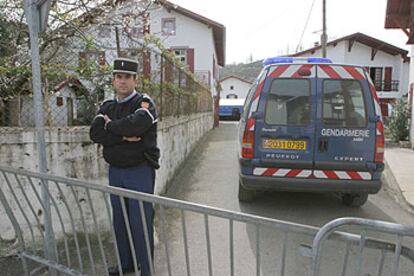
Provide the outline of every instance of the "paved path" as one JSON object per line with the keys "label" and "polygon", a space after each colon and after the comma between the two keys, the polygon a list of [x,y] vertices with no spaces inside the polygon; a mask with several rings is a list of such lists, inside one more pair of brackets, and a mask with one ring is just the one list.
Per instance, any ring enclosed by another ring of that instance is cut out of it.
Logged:
{"label": "paved path", "polygon": [[390,147],[385,149],[385,159],[389,169],[390,169],[390,173],[388,181],[392,185],[400,191],[402,196],[403,201],[414,211],[414,150],[405,148]]}
{"label": "paved path", "polygon": [[[330,194],[283,193],[267,193],[252,203],[239,203],[237,198],[238,184],[238,167],[236,155],[237,145],[237,123],[225,122],[217,129],[211,131],[194,152],[175,178],[167,196],[216,207],[297,223],[315,226],[321,226],[334,218],[350,216],[383,220],[405,224],[413,224],[414,216],[401,207],[389,193],[390,188],[386,186],[377,194],[369,197],[369,201],[361,208],[352,208],[342,205],[340,199]],[[235,231],[235,275],[255,275],[256,234],[254,226],[236,223],[234,227]],[[187,227],[191,229],[189,235],[190,269],[193,275],[208,275],[203,217],[199,215],[186,214]],[[230,275],[229,223],[222,219],[211,219],[210,224],[213,258],[214,275]],[[283,232],[264,228],[260,235],[261,243],[261,275],[279,275],[283,236]],[[181,220],[179,213],[171,212],[169,219],[170,252],[175,256],[172,261],[173,275],[187,275],[184,259],[184,250]],[[309,260],[298,254],[298,246],[302,243],[310,243],[313,238],[291,232],[288,237],[288,252],[286,264],[286,275],[307,275]],[[344,245],[328,244],[324,249],[326,262],[331,265],[320,275],[338,275],[338,265],[343,259]],[[364,259],[365,275],[378,275],[372,264],[378,261],[379,255],[368,251]],[[158,275],[167,275],[162,247],[158,247],[156,252]],[[402,266],[399,275],[412,275],[413,264],[409,268]],[[408,244],[414,245],[411,239]]]}

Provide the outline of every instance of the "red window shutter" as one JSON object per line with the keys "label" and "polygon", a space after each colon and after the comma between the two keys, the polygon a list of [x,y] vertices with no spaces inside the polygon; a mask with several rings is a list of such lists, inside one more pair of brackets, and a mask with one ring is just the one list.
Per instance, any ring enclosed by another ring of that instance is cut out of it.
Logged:
{"label": "red window shutter", "polygon": [[149,51],[145,51],[143,57],[143,73],[145,77],[145,78],[149,79],[151,75],[151,53]]}
{"label": "red window shutter", "polygon": [[392,75],[392,67],[385,67],[384,80],[384,91],[391,91]]}
{"label": "red window shutter", "polygon": [[381,112],[383,117],[388,117],[388,102],[386,101],[380,101]]}
{"label": "red window shutter", "polygon": [[166,59],[164,68],[165,72],[164,70],[165,80],[167,82],[172,82],[173,80],[173,68],[172,63],[167,60]]}
{"label": "red window shutter", "polygon": [[193,73],[194,73],[194,50],[193,48],[189,48],[188,50],[187,48],[187,65],[189,66],[189,70]]}
{"label": "red window shutter", "polygon": [[[166,82],[172,82],[173,80],[173,64],[166,58],[164,58],[164,78]],[[173,50],[169,49],[170,52],[173,52],[171,51]]]}
{"label": "red window shutter", "polygon": [[217,74],[216,69],[216,63],[214,55],[213,56],[213,62],[212,67],[213,65],[212,69],[213,67],[213,75],[216,80],[216,72]]}
{"label": "red window shutter", "polygon": [[105,55],[105,51],[100,51],[98,57],[98,64],[102,66],[105,65],[106,61]]}

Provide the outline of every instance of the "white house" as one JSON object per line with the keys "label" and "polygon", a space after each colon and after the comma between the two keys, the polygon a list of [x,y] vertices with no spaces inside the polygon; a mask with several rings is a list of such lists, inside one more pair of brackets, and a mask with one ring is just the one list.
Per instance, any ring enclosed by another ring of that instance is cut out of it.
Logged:
{"label": "white house", "polygon": [[165,46],[170,49],[180,58],[181,62],[188,65],[190,70],[200,79],[204,81],[211,89],[213,96],[215,93],[215,87],[219,77],[219,66],[225,66],[225,54],[226,32],[225,27],[221,24],[184,8],[168,1],[155,1],[155,5],[159,5],[159,9],[150,10],[150,33],[159,36],[162,40]]}
{"label": "white house", "polygon": [[[80,17],[79,20],[87,21],[90,25],[83,30],[86,37],[92,37],[99,45],[97,50],[86,50],[85,42],[78,39],[67,39],[67,46],[71,51],[75,51],[78,56],[74,57],[64,50],[59,56],[59,63],[63,60],[66,64],[77,65],[78,61],[83,59],[96,62],[101,65],[107,64],[112,65],[113,60],[119,56],[140,60],[142,73],[147,76],[152,75],[153,79],[159,78],[160,72],[160,60],[159,50],[152,46],[153,50],[146,60],[142,52],[144,32],[152,34],[161,40],[165,48],[170,49],[189,70],[210,88],[212,95],[215,95],[215,88],[219,78],[218,71],[219,66],[224,66],[225,60],[226,29],[223,25],[168,1],[155,0],[147,10],[147,16],[143,16],[141,11],[135,11],[136,1],[128,0],[119,0],[115,1],[117,5],[113,6],[113,1],[109,0],[103,4],[112,9],[105,15],[93,11]],[[119,26],[114,23],[124,19],[130,17],[130,23],[125,26]],[[148,20],[148,29],[144,21]]]}
{"label": "white house", "polygon": [[[80,99],[77,95],[77,91],[82,90],[80,89],[86,90],[85,86],[77,79],[69,79],[60,83],[54,87],[49,95],[45,95],[45,100],[47,103],[45,110],[45,124],[48,126],[56,126],[61,127],[73,125],[75,119],[77,120],[79,110],[82,113],[79,109],[82,105],[79,104]],[[33,104],[33,97],[30,95],[25,95],[21,97],[20,126],[26,127],[35,126],[35,120]]]}
{"label": "white house", "polygon": [[[407,94],[409,90],[408,84],[409,76],[410,59],[407,51],[377,39],[361,33],[355,33],[332,41],[327,44],[327,57],[331,59],[334,63],[340,63],[357,65],[365,67],[374,83],[380,99],[381,107],[383,116],[388,116],[389,112],[389,104]],[[320,45],[292,55],[298,57],[317,56],[321,56],[321,46]]]}
{"label": "white house", "polygon": [[241,99],[245,99],[252,83],[249,81],[244,79],[237,76],[232,75],[224,78],[220,80],[220,82],[222,90],[220,94],[220,98],[223,99],[236,98]]}
{"label": "white house", "polygon": [[[400,29],[407,35],[408,39],[407,44],[412,45],[411,50],[411,61],[414,57],[414,17],[413,2],[410,0],[388,0],[387,5],[385,23],[385,29]],[[414,62],[411,62],[410,66],[409,87],[409,100],[408,105],[411,109],[411,115],[410,138],[411,144],[414,149],[414,96],[413,92],[414,86]]]}

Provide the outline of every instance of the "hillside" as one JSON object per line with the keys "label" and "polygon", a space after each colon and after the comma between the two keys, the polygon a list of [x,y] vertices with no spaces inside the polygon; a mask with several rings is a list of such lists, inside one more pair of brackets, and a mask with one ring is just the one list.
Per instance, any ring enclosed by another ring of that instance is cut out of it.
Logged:
{"label": "hillside", "polygon": [[261,60],[246,64],[243,63],[227,65],[224,67],[220,69],[220,79],[222,79],[228,76],[233,75],[237,76],[252,82],[256,79],[260,72],[262,68],[262,60]]}

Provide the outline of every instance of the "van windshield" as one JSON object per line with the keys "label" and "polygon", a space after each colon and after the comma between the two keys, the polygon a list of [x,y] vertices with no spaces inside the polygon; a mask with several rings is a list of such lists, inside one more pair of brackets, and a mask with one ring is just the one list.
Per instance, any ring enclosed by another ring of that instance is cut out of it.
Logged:
{"label": "van windshield", "polygon": [[266,105],[265,118],[265,123],[272,125],[282,125],[297,126],[310,124],[310,80],[289,78],[290,79],[274,79],[272,82]]}
{"label": "van windshield", "polygon": [[366,109],[361,85],[359,81],[355,80],[325,80],[323,83],[323,121],[324,125],[336,127],[365,127],[367,123],[366,116]]}

